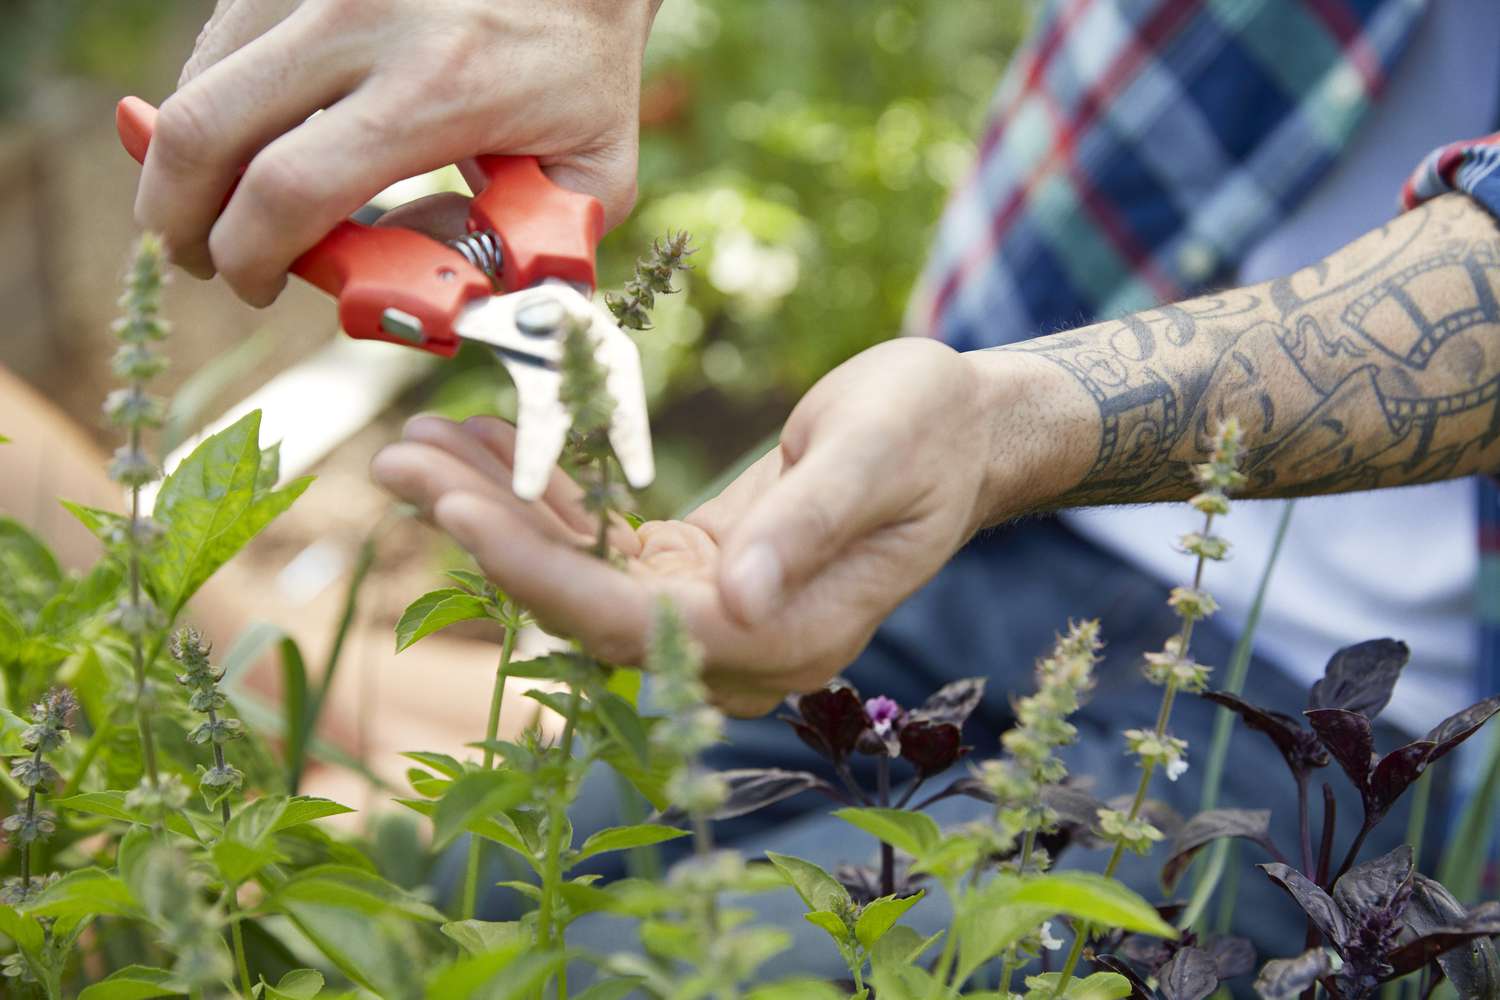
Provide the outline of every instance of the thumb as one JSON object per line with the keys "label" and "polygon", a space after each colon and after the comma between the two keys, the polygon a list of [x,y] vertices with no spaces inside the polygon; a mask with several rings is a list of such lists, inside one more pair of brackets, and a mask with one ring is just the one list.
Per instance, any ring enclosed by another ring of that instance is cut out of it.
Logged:
{"label": "thumb", "polygon": [[883,520],[888,481],[881,473],[885,451],[876,440],[813,439],[804,454],[791,459],[783,442],[784,472],[728,537],[720,572],[720,591],[728,612],[749,626],[760,624],[781,607],[787,596],[818,573],[845,548]]}

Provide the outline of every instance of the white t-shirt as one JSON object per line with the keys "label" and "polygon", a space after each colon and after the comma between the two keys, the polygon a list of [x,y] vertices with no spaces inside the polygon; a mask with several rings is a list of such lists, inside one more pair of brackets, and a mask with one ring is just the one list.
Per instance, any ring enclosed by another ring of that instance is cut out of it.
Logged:
{"label": "white t-shirt", "polygon": [[[1255,638],[1260,654],[1308,684],[1321,675],[1330,653],[1352,642],[1384,636],[1404,639],[1413,654],[1386,715],[1409,730],[1423,731],[1472,700],[1477,562],[1474,484],[1464,479],[1421,486],[1297,501]],[[1285,222],[1250,252],[1237,275],[1241,284],[1260,282],[1306,266],[1390,218],[1401,183],[1426,153],[1445,142],[1482,135],[1494,129],[1500,88],[1500,3],[1434,0],[1388,88],[1336,167]],[[1190,559],[1173,549],[1175,538],[1202,522],[1185,504],[1100,509],[1063,514],[1072,529],[1172,585],[1184,581],[1191,571]],[[1233,543],[1232,562],[1207,568],[1204,582],[1222,606],[1219,622],[1237,634],[1243,626],[1280,517],[1281,501],[1240,501],[1214,528]]]}

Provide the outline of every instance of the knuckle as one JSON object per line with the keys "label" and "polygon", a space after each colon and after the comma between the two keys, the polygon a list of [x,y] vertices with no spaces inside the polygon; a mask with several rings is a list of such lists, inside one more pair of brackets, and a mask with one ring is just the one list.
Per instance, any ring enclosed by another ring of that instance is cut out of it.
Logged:
{"label": "knuckle", "polygon": [[328,195],[323,172],[291,157],[268,150],[253,160],[241,183],[239,191],[253,200],[257,211],[278,220],[302,217],[307,211],[323,202]]}
{"label": "knuckle", "polygon": [[155,148],[175,161],[191,163],[199,160],[202,151],[212,147],[214,134],[210,112],[205,101],[188,91],[182,91],[167,99],[158,112],[152,144]]}

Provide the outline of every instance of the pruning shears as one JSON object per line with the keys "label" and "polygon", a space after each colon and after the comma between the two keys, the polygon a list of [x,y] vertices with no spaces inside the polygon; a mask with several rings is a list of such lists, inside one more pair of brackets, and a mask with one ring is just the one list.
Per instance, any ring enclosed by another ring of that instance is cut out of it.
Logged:
{"label": "pruning shears", "polygon": [[[607,311],[591,299],[596,285],[595,250],[603,230],[603,208],[595,198],[559,187],[546,177],[535,157],[486,155],[476,158],[489,183],[470,203],[467,235],[447,245],[411,230],[343,221],[295,261],[290,272],[338,299],[340,324],[349,337],[396,343],[451,358],[465,340],[489,346],[512,378],[518,396],[517,435],[512,488],[517,497],[533,501],[543,493],[563,446],[572,418],[559,397],[563,337],[573,323],[586,323],[616,403],[607,436],[630,486],[641,489],[654,479],[654,463],[638,348]],[[129,96],[118,103],[115,122],[124,147],[139,163],[144,161],[155,125],[156,108]]]}

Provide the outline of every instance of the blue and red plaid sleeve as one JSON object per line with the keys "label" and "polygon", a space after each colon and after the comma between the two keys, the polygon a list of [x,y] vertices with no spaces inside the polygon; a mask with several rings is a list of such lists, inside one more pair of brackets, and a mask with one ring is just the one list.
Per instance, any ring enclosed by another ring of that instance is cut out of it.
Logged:
{"label": "blue and red plaid sleeve", "polygon": [[1467,194],[1481,204],[1493,215],[1500,219],[1500,177],[1496,174],[1500,165],[1500,132],[1486,137],[1450,143],[1430,153],[1406,182],[1401,192],[1401,208],[1406,210],[1445,193],[1460,192]]}

